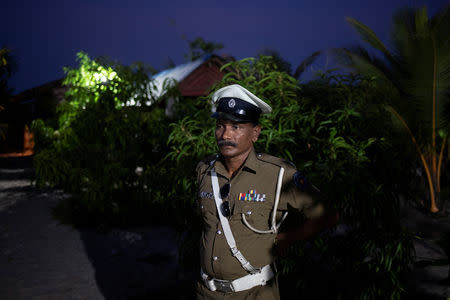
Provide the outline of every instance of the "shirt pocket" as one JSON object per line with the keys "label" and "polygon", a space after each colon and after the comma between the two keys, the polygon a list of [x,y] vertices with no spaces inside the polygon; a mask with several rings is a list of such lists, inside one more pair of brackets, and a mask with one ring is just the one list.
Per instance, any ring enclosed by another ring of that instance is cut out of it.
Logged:
{"label": "shirt pocket", "polygon": [[271,218],[273,206],[272,203],[266,202],[260,202],[251,201],[247,202],[241,203],[240,208],[240,216],[243,222],[247,221],[248,224],[255,229],[262,231],[269,230],[271,225]]}

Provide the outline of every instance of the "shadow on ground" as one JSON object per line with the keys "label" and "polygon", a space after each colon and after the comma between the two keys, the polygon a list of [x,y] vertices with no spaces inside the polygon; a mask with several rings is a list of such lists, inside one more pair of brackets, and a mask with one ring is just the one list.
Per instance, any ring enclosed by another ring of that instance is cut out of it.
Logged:
{"label": "shadow on ground", "polygon": [[90,261],[95,271],[95,276],[98,287],[106,299],[159,299],[165,297],[169,299],[192,299],[192,281],[187,273],[179,269],[175,231],[168,227],[161,226],[159,227],[146,227],[122,229],[115,229],[104,233],[100,233],[89,230],[80,230],[81,238]]}
{"label": "shadow on ground", "polygon": [[182,270],[178,263],[178,249],[176,231],[167,226],[152,226],[103,230],[98,228],[76,227],[64,224],[53,216],[55,207],[67,200],[68,196],[61,191],[37,189],[31,185],[32,171],[31,157],[0,158],[0,279],[0,299],[105,299],[109,300],[124,299],[192,299],[193,274]]}

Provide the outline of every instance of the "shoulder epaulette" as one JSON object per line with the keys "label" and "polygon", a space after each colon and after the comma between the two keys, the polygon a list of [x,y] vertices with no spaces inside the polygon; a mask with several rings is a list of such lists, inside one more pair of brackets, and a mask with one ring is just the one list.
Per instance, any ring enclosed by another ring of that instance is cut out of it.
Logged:
{"label": "shoulder epaulette", "polygon": [[199,162],[197,166],[197,170],[199,170],[201,168],[208,169],[208,167],[212,165],[218,157],[218,155],[216,154],[212,155],[211,155],[204,158]]}
{"label": "shoulder epaulette", "polygon": [[198,163],[196,169],[197,175],[197,179],[198,181],[206,175],[213,165],[218,156],[216,155],[211,155],[209,156],[204,158],[199,162]]}
{"label": "shoulder epaulette", "polygon": [[209,165],[210,164],[218,158],[218,155],[216,154],[208,156],[204,158],[199,162]]}
{"label": "shoulder epaulette", "polygon": [[258,153],[256,156],[258,160],[275,165],[280,167],[287,168],[296,168],[294,164],[290,161],[277,157],[262,153]]}

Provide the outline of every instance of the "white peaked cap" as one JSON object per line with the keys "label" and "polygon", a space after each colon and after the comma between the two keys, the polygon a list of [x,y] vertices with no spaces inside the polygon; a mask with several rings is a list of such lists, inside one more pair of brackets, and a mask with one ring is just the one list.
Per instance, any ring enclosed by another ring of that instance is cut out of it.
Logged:
{"label": "white peaked cap", "polygon": [[213,103],[217,104],[218,101],[222,98],[235,98],[240,99],[253,105],[259,108],[263,114],[270,113],[272,110],[270,106],[262,100],[252,93],[243,87],[237,84],[226,86],[216,91],[212,96]]}

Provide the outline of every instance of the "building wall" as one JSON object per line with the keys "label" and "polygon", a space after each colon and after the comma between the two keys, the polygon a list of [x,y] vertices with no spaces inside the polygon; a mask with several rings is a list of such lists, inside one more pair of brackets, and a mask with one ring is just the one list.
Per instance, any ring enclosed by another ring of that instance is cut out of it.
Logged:
{"label": "building wall", "polygon": [[205,62],[196,69],[180,83],[179,87],[182,96],[205,96],[209,94],[210,89],[213,85],[215,83],[221,80],[224,74],[220,71],[220,67],[224,64],[222,61],[216,58]]}

